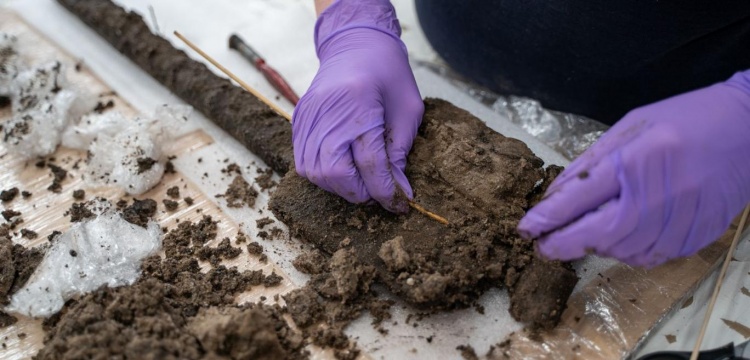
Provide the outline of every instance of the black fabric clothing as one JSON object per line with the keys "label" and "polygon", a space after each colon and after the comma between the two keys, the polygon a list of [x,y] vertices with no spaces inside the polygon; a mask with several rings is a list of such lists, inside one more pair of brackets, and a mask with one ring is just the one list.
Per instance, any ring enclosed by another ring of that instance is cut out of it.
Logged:
{"label": "black fabric clothing", "polygon": [[611,125],[633,108],[727,79],[735,72],[750,69],[750,0],[613,0],[607,1],[585,0],[416,0],[418,17],[428,40],[445,61],[458,73],[500,94],[525,96],[539,100],[547,108],[584,115]]}

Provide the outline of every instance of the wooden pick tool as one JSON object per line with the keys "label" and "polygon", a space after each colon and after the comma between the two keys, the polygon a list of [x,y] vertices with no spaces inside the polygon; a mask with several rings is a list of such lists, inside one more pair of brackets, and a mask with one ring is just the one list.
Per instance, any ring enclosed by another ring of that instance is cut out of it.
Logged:
{"label": "wooden pick tool", "polygon": [[[174,31],[174,35],[178,38],[230,78],[240,85],[244,89],[252,94],[288,121],[291,122],[291,116],[286,112],[250,86],[226,68],[177,31]],[[428,210],[411,200],[408,200],[409,206],[432,219],[446,225],[450,224],[447,219]]]}

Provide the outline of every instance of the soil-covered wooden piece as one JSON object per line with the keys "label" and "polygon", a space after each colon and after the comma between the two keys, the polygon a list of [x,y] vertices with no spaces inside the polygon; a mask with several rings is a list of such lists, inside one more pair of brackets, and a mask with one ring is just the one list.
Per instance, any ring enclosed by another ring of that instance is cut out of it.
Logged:
{"label": "soil-covered wooden piece", "polygon": [[291,143],[291,128],[288,122],[254,96],[242,89],[233,85],[229,80],[215,75],[205,65],[190,58],[182,51],[175,48],[166,40],[152,33],[140,15],[127,11],[108,0],[57,0],[64,6],[97,32],[123,54],[185,101],[201,112],[234,137],[276,171],[281,174],[286,173],[293,159]]}
{"label": "soil-covered wooden piece", "polygon": [[[574,271],[566,264],[536,259],[533,242],[521,239],[516,231],[517,222],[523,217],[531,199],[540,191],[535,187],[549,175],[543,168],[543,161],[534,155],[523,142],[499,135],[467,112],[441,100],[427,99],[424,119],[409,158],[406,172],[414,190],[416,202],[448,219],[450,226],[441,224],[415,211],[403,216],[392,214],[377,206],[352,205],[339,197],[324,191],[290,171],[281,182],[272,197],[270,207],[277,217],[289,225],[294,235],[315,245],[329,255],[337,251],[342,241],[347,241],[362,264],[374,266],[378,280],[412,303],[432,308],[439,308],[470,305],[486,288],[493,286],[508,286],[514,307],[512,313],[516,319],[546,328],[557,322],[577,279]],[[527,285],[527,279],[541,279],[542,285],[535,289]],[[534,262],[544,266],[528,266]]]}

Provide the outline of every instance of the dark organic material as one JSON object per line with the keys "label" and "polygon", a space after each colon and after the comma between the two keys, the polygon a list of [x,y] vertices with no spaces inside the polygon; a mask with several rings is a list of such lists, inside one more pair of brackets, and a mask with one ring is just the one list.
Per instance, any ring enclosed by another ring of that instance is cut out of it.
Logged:
{"label": "dark organic material", "polygon": [[[415,211],[403,216],[394,215],[376,206],[357,206],[324,191],[292,172],[288,173],[272,196],[271,209],[299,238],[311,242],[327,254],[335,253],[343,240],[349,243],[361,263],[375,267],[378,280],[412,303],[433,309],[469,305],[489,286],[507,286],[514,306],[512,313],[516,319],[546,328],[557,322],[577,278],[574,272],[568,265],[536,259],[533,243],[520,238],[514,229],[539,190],[534,186],[548,175],[542,167],[543,163],[520,141],[504,137],[488,128],[480,120],[444,101],[428,99],[424,119],[408,161],[407,174],[413,187],[416,201],[425,207],[447,218],[452,225],[445,226]],[[556,286],[540,286],[541,294],[525,280],[537,279]],[[545,266],[528,266],[534,262]]]}

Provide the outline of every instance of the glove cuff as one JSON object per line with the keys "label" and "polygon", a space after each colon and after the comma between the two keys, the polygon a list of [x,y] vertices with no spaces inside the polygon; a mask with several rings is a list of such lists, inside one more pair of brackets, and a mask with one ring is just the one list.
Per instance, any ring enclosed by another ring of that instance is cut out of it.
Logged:
{"label": "glove cuff", "polygon": [[731,78],[729,78],[724,84],[731,86],[740,90],[744,92],[750,96],[750,69],[745,71],[735,73]]}
{"label": "glove cuff", "polygon": [[319,15],[315,28],[315,42],[317,55],[320,59],[320,49],[325,43],[336,35],[344,31],[355,28],[367,28],[383,32],[393,37],[400,42],[401,28],[394,8],[389,0],[337,0]]}

